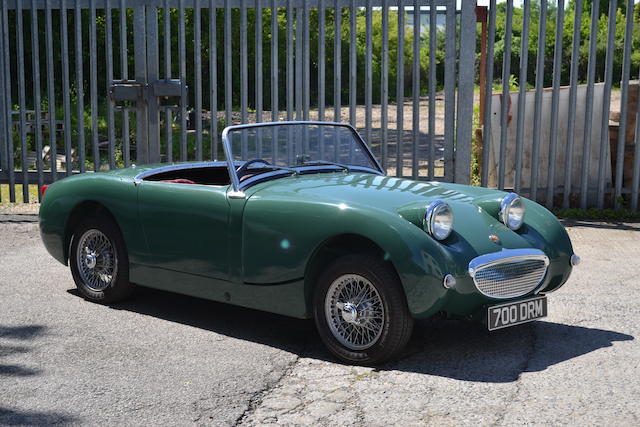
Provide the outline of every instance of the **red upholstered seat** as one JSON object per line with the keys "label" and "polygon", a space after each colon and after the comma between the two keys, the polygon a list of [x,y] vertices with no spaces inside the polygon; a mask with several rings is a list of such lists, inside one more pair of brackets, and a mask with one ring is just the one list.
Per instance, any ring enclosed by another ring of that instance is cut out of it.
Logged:
{"label": "red upholstered seat", "polygon": [[178,179],[166,180],[161,181],[161,182],[174,183],[191,184],[195,184],[197,183],[193,181],[188,179],[180,178],[176,178]]}

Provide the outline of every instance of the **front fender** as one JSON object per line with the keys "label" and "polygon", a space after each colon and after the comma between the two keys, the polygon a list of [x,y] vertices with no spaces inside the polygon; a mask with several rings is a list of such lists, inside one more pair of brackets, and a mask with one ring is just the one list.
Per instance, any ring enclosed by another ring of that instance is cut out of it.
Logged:
{"label": "front fender", "polygon": [[331,237],[344,234],[357,234],[373,242],[383,250],[396,269],[405,292],[411,313],[416,316],[425,317],[439,310],[446,292],[442,285],[442,281],[453,261],[448,253],[422,230],[398,215],[385,210],[343,203],[335,204],[285,199],[265,199],[253,196],[248,200],[244,212],[242,263],[244,283],[273,284],[299,280],[304,276],[306,267],[319,245]]}

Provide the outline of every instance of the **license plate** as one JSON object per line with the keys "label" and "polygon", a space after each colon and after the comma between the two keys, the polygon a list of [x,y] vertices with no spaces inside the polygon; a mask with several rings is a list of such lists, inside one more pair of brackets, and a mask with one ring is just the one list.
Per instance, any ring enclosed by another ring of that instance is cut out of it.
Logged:
{"label": "license plate", "polygon": [[502,304],[488,307],[487,318],[488,330],[495,330],[524,323],[545,317],[547,316],[547,298],[543,296],[515,302]]}

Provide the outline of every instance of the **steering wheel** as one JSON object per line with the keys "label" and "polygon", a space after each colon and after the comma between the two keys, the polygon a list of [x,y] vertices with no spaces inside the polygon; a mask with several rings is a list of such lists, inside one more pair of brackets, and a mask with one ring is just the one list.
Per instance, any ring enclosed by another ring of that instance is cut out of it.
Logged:
{"label": "steering wheel", "polygon": [[266,165],[270,165],[270,163],[263,159],[253,159],[251,160],[246,162],[235,170],[239,177],[240,176],[248,170],[250,165],[258,163],[261,163]]}

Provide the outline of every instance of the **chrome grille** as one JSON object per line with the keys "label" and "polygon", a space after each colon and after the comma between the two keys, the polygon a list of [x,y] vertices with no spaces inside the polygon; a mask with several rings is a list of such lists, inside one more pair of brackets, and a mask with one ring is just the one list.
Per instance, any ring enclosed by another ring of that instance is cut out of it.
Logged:
{"label": "chrome grille", "polygon": [[495,298],[511,298],[525,295],[535,289],[541,282],[545,275],[549,261],[542,251],[531,249],[512,249],[478,257],[470,262],[469,271],[478,290],[485,295]]}

